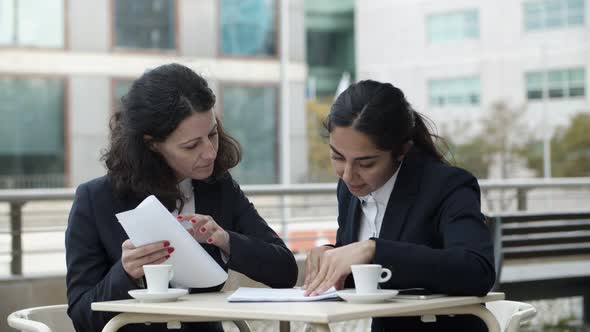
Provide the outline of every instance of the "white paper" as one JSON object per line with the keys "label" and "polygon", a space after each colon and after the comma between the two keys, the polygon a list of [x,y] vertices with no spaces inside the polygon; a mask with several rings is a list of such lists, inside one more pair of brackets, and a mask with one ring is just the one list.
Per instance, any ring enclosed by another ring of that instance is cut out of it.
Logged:
{"label": "white paper", "polygon": [[220,285],[227,280],[227,274],[219,265],[159,201],[155,196],[151,195],[134,209],[116,214],[119,221],[134,245],[139,246],[151,243],[167,240],[175,250],[165,263],[173,266],[174,275],[171,282],[178,288],[202,288]]}
{"label": "white paper", "polygon": [[277,289],[240,287],[226,299],[230,302],[305,302],[339,298],[336,291],[333,287],[322,294],[315,296],[304,296],[305,290],[299,288]]}

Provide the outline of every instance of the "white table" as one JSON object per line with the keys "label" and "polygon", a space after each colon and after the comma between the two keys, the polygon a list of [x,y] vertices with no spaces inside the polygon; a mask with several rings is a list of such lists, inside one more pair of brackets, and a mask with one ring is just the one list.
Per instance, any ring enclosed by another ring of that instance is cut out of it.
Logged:
{"label": "white table", "polygon": [[484,297],[445,297],[426,300],[394,300],[377,304],[354,304],[341,301],[291,302],[228,303],[226,299],[231,293],[217,292],[216,293],[194,294],[181,297],[177,302],[155,303],[143,303],[136,300],[126,300],[99,302],[92,303],[92,310],[99,311],[120,312],[104,327],[103,332],[113,332],[130,323],[167,322],[170,327],[179,326],[181,322],[218,321],[253,320],[269,320],[280,321],[281,331],[289,331],[289,321],[298,321],[307,322],[316,331],[325,332],[330,331],[329,323],[341,321],[374,317],[446,315],[457,314],[471,314],[481,318],[492,332],[500,332],[499,325],[495,318],[481,303],[505,299],[503,293],[490,293]]}

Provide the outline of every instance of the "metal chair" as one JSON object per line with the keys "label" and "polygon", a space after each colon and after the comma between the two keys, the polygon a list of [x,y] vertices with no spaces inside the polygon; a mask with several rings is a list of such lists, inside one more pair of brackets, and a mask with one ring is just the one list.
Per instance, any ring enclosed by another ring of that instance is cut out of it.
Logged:
{"label": "metal chair", "polygon": [[9,326],[18,330],[26,332],[76,332],[71,321],[67,314],[67,305],[63,304],[64,305],[57,305],[29,308],[20,310],[12,313],[8,316],[7,321]]}
{"label": "metal chair", "polygon": [[[24,332],[75,332],[73,325],[67,313],[68,306],[65,304],[57,305],[37,307],[19,310],[10,314],[7,319],[8,325],[11,327]],[[232,321],[241,332],[251,332],[250,328],[246,321],[240,320]],[[155,320],[152,322],[166,322],[170,328],[179,328],[181,323],[172,319],[169,321],[164,317],[160,320]]]}
{"label": "metal chair", "polygon": [[499,324],[501,332],[515,332],[519,331],[520,325],[536,316],[537,311],[533,306],[527,303],[514,301],[502,300],[500,301],[487,302],[486,305],[487,309],[492,312]]}

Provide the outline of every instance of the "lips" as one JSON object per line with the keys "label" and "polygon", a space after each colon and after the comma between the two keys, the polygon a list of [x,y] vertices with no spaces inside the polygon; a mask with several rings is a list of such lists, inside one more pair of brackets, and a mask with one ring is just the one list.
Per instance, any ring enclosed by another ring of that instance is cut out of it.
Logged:
{"label": "lips", "polygon": [[202,166],[197,166],[196,169],[205,169],[209,168],[213,166],[213,163],[210,164]]}
{"label": "lips", "polygon": [[358,191],[362,189],[365,185],[359,185],[355,186],[353,185],[348,185],[349,190],[352,191]]}

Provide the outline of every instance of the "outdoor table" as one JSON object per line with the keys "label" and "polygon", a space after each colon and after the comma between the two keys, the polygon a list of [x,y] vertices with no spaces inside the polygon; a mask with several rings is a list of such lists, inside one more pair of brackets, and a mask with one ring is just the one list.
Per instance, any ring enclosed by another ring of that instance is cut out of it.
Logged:
{"label": "outdoor table", "polygon": [[290,321],[299,321],[308,323],[313,330],[323,332],[330,331],[329,323],[342,321],[375,317],[408,316],[422,316],[426,318],[438,315],[449,315],[470,314],[480,317],[492,332],[500,332],[499,324],[492,313],[480,304],[504,299],[504,293],[492,292],[483,297],[467,296],[448,296],[424,300],[401,300],[393,299],[385,302],[372,304],[355,304],[342,301],[290,302],[245,302],[231,303],[226,300],[232,292],[217,292],[185,295],[174,302],[151,303],[128,300],[109,301],[92,303],[92,311],[120,312],[104,326],[103,332],[113,332],[125,325],[133,323],[146,323],[167,322],[170,328],[179,327],[181,322],[218,321],[253,320],[267,320],[280,321],[281,332],[290,331]]}

